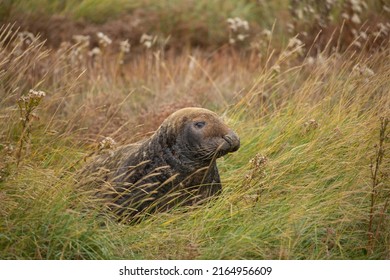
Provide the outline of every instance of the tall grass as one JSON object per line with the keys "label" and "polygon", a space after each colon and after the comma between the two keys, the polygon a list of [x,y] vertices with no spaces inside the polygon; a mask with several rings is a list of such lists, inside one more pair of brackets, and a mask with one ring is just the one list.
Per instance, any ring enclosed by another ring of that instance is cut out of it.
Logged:
{"label": "tall grass", "polygon": [[[299,49],[268,53],[266,59],[256,58],[256,54],[242,56],[230,48],[206,57],[199,53],[172,53],[147,50],[122,64],[116,59],[118,54],[106,51],[98,58],[91,57],[76,44],[55,50],[46,48],[38,37],[28,42],[9,27],[3,26],[0,32],[0,188],[0,258],[5,259],[314,259],[390,259],[390,235],[388,130],[380,143],[381,118],[389,118],[390,54],[388,50],[366,56],[364,52],[333,53],[303,60],[295,55]],[[179,208],[167,213],[158,214],[136,225],[124,225],[87,207],[92,199],[79,191],[74,175],[103,136],[110,136],[121,143],[130,142],[149,135],[169,113],[180,106],[199,105],[218,111],[240,136],[242,143],[240,150],[217,161],[224,187],[220,198],[213,203],[186,211]],[[18,156],[17,149],[26,119],[20,119],[18,100],[32,89],[47,92],[34,110],[36,117],[28,120],[29,135]],[[374,146],[382,145],[383,156],[376,168],[378,176],[373,186],[371,161],[379,156]],[[75,58],[76,48],[82,53]]]}

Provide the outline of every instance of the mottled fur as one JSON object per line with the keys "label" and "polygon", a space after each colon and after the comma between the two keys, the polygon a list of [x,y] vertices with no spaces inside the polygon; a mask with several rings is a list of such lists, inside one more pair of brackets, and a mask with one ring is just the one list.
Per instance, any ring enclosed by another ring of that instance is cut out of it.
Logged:
{"label": "mottled fur", "polygon": [[222,122],[218,115],[208,110],[200,108],[184,108],[170,115],[150,138],[140,142],[121,147],[111,152],[96,158],[88,165],[84,169],[81,174],[83,184],[93,186],[99,196],[110,202],[110,209],[126,219],[131,219],[142,214],[166,210],[176,205],[191,205],[201,202],[219,193],[221,189],[221,183],[216,163],[216,159],[239,148],[240,142],[238,136]]}

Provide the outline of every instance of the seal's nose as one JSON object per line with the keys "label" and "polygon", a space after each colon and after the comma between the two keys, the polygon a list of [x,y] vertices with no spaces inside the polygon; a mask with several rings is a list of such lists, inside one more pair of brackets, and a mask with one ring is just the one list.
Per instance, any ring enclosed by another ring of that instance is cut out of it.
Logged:
{"label": "seal's nose", "polygon": [[229,144],[230,148],[229,147],[229,152],[234,152],[238,150],[240,146],[240,140],[237,134],[233,131],[229,131],[229,133],[224,136],[223,137],[224,140]]}

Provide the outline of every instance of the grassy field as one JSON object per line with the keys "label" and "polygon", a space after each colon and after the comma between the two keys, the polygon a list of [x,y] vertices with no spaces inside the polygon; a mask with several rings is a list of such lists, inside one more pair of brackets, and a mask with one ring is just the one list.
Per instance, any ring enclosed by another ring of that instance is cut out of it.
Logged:
{"label": "grassy field", "polygon": [[[324,30],[322,35],[304,34],[319,27],[309,16],[307,21],[288,9],[288,3],[299,10],[294,1],[275,1],[272,5],[253,1],[218,1],[211,7],[204,1],[75,1],[35,1],[3,1],[0,34],[0,259],[390,259],[390,162],[389,158],[390,74],[389,23],[380,1],[371,1],[364,12],[355,12],[361,19],[360,23],[351,15],[347,21],[333,19],[327,23],[339,28],[329,34]],[[158,214],[135,225],[118,224],[114,218],[97,212],[89,207],[92,199],[77,188],[76,173],[98,148],[98,143],[110,136],[119,144],[130,143],[149,136],[171,112],[186,106],[202,106],[218,112],[241,138],[241,150],[217,160],[224,188],[220,198],[213,203],[188,210],[178,208],[166,213]],[[71,36],[80,34],[69,30],[69,41],[53,42],[63,37],[50,37],[51,29],[40,27],[40,36],[25,31],[36,23],[26,20],[19,25],[12,20],[28,15],[32,19],[49,13],[76,21],[80,20],[94,32],[100,28],[110,38],[85,31],[91,38]],[[129,52],[112,23],[135,14],[144,24],[135,34],[148,33],[152,38],[132,40]],[[352,7],[342,1],[326,14],[339,18]],[[294,23],[295,31],[289,35],[286,26],[276,20],[285,17]],[[153,20],[141,13],[153,9]],[[242,25],[235,21],[236,29],[232,28],[234,17],[240,17]],[[368,19],[376,14],[375,24]],[[246,31],[244,21],[248,21],[250,28]],[[313,6],[315,11],[322,11],[321,7]],[[207,35],[198,32],[209,29]],[[316,1],[305,1],[308,6]]]}

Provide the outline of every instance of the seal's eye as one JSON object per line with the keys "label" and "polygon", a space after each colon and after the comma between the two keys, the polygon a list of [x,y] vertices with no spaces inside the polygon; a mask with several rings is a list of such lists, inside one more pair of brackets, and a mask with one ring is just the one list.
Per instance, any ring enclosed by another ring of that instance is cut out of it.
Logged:
{"label": "seal's eye", "polygon": [[201,129],[202,128],[206,125],[206,122],[202,121],[199,121],[194,123],[195,128]]}

